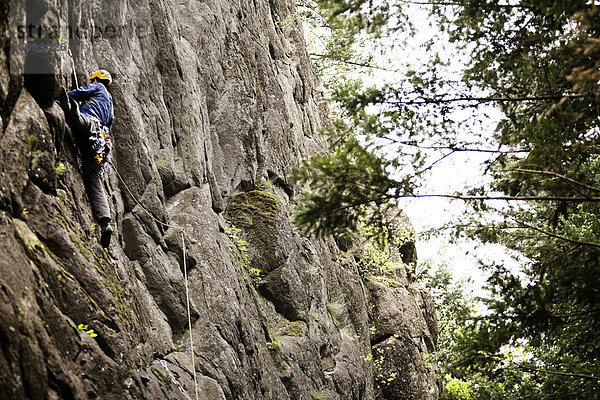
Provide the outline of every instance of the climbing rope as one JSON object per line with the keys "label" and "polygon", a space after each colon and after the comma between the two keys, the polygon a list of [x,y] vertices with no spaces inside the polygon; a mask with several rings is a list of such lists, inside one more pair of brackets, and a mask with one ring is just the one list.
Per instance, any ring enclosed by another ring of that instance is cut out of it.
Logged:
{"label": "climbing rope", "polygon": [[159,220],[150,213],[138,200],[124,180],[113,163],[109,161],[112,168],[115,172],[119,180],[136,203],[155,221],[165,227],[175,229],[181,231],[181,236],[183,256],[184,282],[185,288],[187,313],[190,344],[190,353],[191,361],[194,383],[195,399],[198,400],[198,387],[196,370],[195,365],[193,339],[192,324],[190,308],[189,282],[187,272],[186,250],[185,235],[185,231],[183,228],[165,223]]}
{"label": "climbing rope", "polygon": [[193,372],[195,392],[196,400],[198,400],[197,379],[195,370],[194,351],[193,341],[192,326],[190,307],[189,285],[188,281],[187,272],[186,253],[185,238],[185,233],[182,228],[181,233],[183,252],[184,278],[185,287],[186,295],[186,301],[188,321],[189,334],[190,338],[190,345],[191,351],[190,351],[192,367],[193,367]]}

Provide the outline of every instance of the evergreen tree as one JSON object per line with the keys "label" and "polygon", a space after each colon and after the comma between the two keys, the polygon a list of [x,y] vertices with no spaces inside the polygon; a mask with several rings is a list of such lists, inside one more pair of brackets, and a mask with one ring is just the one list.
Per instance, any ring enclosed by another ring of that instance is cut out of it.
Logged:
{"label": "evergreen tree", "polygon": [[[408,196],[420,196],[419,183],[433,164],[422,148],[439,149],[443,158],[461,151],[483,151],[492,154],[487,167],[493,184],[470,188],[466,193],[435,194],[472,200],[472,215],[454,226],[457,233],[476,237],[485,242],[500,243],[520,255],[522,270],[515,272],[502,265],[488,265],[490,297],[486,302],[490,314],[466,323],[457,344],[453,375],[477,383],[476,398],[600,398],[600,342],[595,338],[600,330],[600,225],[599,94],[600,11],[587,0],[519,0],[503,2],[489,0],[419,1],[388,0],[374,3],[363,0],[340,1],[319,1],[329,13],[331,25],[358,35],[365,30],[378,37],[389,38],[401,31],[410,31],[406,17],[409,2],[426,7],[441,33],[459,52],[457,59],[468,60],[459,80],[445,70],[450,64],[434,50],[439,43],[428,43],[433,53],[425,69],[408,70],[404,79],[379,89],[363,89],[351,82],[336,87],[331,95],[344,108],[343,121],[335,124],[334,154],[314,157],[295,173],[296,180],[306,187],[296,218],[299,225],[321,234],[345,235],[364,217],[375,223],[385,213],[387,206]],[[492,105],[504,115],[494,132],[472,132],[466,141],[463,129],[476,127],[482,114],[477,110]],[[499,210],[485,201],[490,197],[516,201]],[[505,354],[509,347],[522,350],[519,356]]]}

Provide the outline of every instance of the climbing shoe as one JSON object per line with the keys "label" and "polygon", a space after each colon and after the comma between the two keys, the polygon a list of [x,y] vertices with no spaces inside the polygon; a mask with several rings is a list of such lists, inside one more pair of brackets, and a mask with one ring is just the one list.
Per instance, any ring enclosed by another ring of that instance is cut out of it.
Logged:
{"label": "climbing shoe", "polygon": [[100,242],[103,248],[108,248],[111,238],[113,232],[113,228],[110,224],[106,224],[106,225],[102,231]]}

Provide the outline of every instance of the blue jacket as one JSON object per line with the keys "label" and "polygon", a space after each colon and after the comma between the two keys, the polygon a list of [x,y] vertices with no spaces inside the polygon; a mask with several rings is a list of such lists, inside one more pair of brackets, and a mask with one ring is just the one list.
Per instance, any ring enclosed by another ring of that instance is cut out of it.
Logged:
{"label": "blue jacket", "polygon": [[114,117],[112,97],[104,85],[98,82],[93,82],[86,86],[69,91],[69,96],[78,101],[82,102],[80,109],[81,114],[96,118],[102,124],[108,128],[111,127]]}

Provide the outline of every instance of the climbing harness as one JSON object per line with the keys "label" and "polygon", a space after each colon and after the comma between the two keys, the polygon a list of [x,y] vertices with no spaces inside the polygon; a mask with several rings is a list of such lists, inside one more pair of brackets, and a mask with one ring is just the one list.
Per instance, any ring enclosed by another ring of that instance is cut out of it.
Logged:
{"label": "climbing harness", "polygon": [[99,130],[92,130],[89,139],[91,143],[91,147],[93,152],[95,153],[94,158],[100,166],[102,170],[102,168],[109,160],[109,155],[112,148],[112,144],[111,140],[108,136],[108,131],[103,127]]}
{"label": "climbing harness", "polygon": [[[193,338],[190,305],[189,284],[187,270],[185,234],[185,230],[183,228],[165,223],[159,220],[150,213],[138,200],[124,180],[113,163],[109,160],[110,165],[115,172],[119,180],[123,185],[129,194],[148,216],[156,222],[167,228],[172,228],[180,231],[182,244],[183,258],[184,281],[186,297],[186,301],[188,324],[190,344],[190,354],[192,371],[194,380],[195,400],[199,400],[198,393],[198,386],[194,354]],[[165,365],[162,366],[166,368]]]}
{"label": "climbing harness", "polygon": [[95,118],[89,117],[91,123],[89,140],[91,148],[94,154],[94,158],[100,166],[100,170],[103,171],[105,165],[109,160],[109,155],[112,148],[112,143],[108,135],[109,129],[104,126]]}

